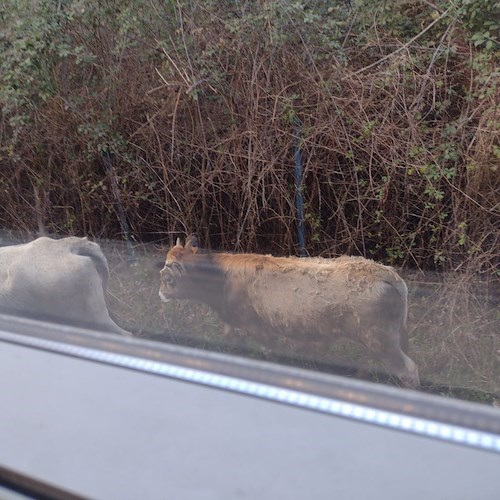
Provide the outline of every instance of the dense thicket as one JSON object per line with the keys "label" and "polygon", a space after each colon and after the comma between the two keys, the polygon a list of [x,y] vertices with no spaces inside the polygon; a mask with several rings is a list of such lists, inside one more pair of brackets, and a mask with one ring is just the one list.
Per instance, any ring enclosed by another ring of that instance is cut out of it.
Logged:
{"label": "dense thicket", "polygon": [[498,107],[498,24],[494,14],[495,0],[415,1],[331,1],[59,0],[4,0],[0,9],[0,222],[3,227],[32,232],[43,225],[50,232],[116,237],[123,233],[117,201],[118,194],[134,238],[161,240],[196,230],[209,246],[226,249],[271,251],[277,254],[296,253],[297,235],[294,180],[295,152],[299,145],[303,163],[307,251],[313,255],[360,254],[398,264],[494,272],[500,255]]}

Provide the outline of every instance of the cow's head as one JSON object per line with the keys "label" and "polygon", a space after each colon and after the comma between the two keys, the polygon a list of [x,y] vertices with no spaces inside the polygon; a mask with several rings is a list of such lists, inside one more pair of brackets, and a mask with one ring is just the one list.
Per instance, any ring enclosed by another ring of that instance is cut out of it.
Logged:
{"label": "cow's head", "polygon": [[183,262],[198,251],[198,241],[196,235],[192,235],[188,237],[184,246],[178,237],[176,244],[167,253],[165,264],[163,268],[160,272],[160,287],[159,294],[160,298],[163,302],[167,302],[172,299],[185,298],[185,292],[183,289],[183,276],[185,272]]}

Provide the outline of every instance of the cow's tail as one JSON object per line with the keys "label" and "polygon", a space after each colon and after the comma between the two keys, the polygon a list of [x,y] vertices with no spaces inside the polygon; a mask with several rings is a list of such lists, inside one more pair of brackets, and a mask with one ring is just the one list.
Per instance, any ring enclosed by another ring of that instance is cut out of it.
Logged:
{"label": "cow's tail", "polygon": [[402,351],[406,354],[408,353],[409,346],[408,333],[407,323],[406,318],[405,318],[404,322],[400,331],[400,346]]}
{"label": "cow's tail", "polygon": [[105,256],[98,244],[87,240],[87,238],[80,238],[71,250],[77,255],[84,256],[91,258],[102,280],[103,288],[106,291],[109,279],[109,267]]}
{"label": "cow's tail", "polygon": [[399,280],[392,284],[400,296],[403,304],[403,311],[401,319],[400,328],[400,346],[404,353],[408,352],[409,345],[407,324],[408,304],[408,289],[406,284],[403,279],[399,279]]}

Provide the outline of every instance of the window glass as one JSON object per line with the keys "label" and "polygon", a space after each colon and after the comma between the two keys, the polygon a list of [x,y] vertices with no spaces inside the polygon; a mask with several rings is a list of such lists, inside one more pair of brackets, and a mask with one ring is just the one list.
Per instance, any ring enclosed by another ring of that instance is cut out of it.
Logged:
{"label": "window glass", "polygon": [[[0,225],[0,271],[5,290],[0,296],[1,311],[97,328],[150,340],[186,345],[421,390],[495,406],[500,404],[499,212],[498,149],[498,41],[492,1],[419,3],[402,1],[382,6],[373,0],[325,2],[245,1],[201,2],[186,1],[6,0],[0,15]],[[56,247],[34,247],[29,254],[6,250],[14,243],[27,242],[43,234],[51,237],[86,236],[101,246],[72,247],[71,253],[90,260],[67,259]],[[242,253],[294,257],[286,262]],[[185,257],[165,256],[175,246]]]}

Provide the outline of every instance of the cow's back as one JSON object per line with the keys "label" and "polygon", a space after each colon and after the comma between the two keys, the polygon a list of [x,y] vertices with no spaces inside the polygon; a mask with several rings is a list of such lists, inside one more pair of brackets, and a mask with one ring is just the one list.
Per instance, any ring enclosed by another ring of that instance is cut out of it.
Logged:
{"label": "cow's back", "polygon": [[249,272],[233,281],[233,286],[245,289],[249,300],[258,315],[274,328],[303,335],[316,333],[332,335],[335,331],[339,334],[345,334],[347,330],[356,330],[355,325],[363,321],[369,324],[372,318],[377,319],[384,315],[389,316],[389,320],[404,323],[406,316],[407,289],[405,283],[392,268],[374,262],[360,257],[342,257],[335,259],[307,258],[276,258],[268,257],[259,265],[255,266],[253,273]]}

